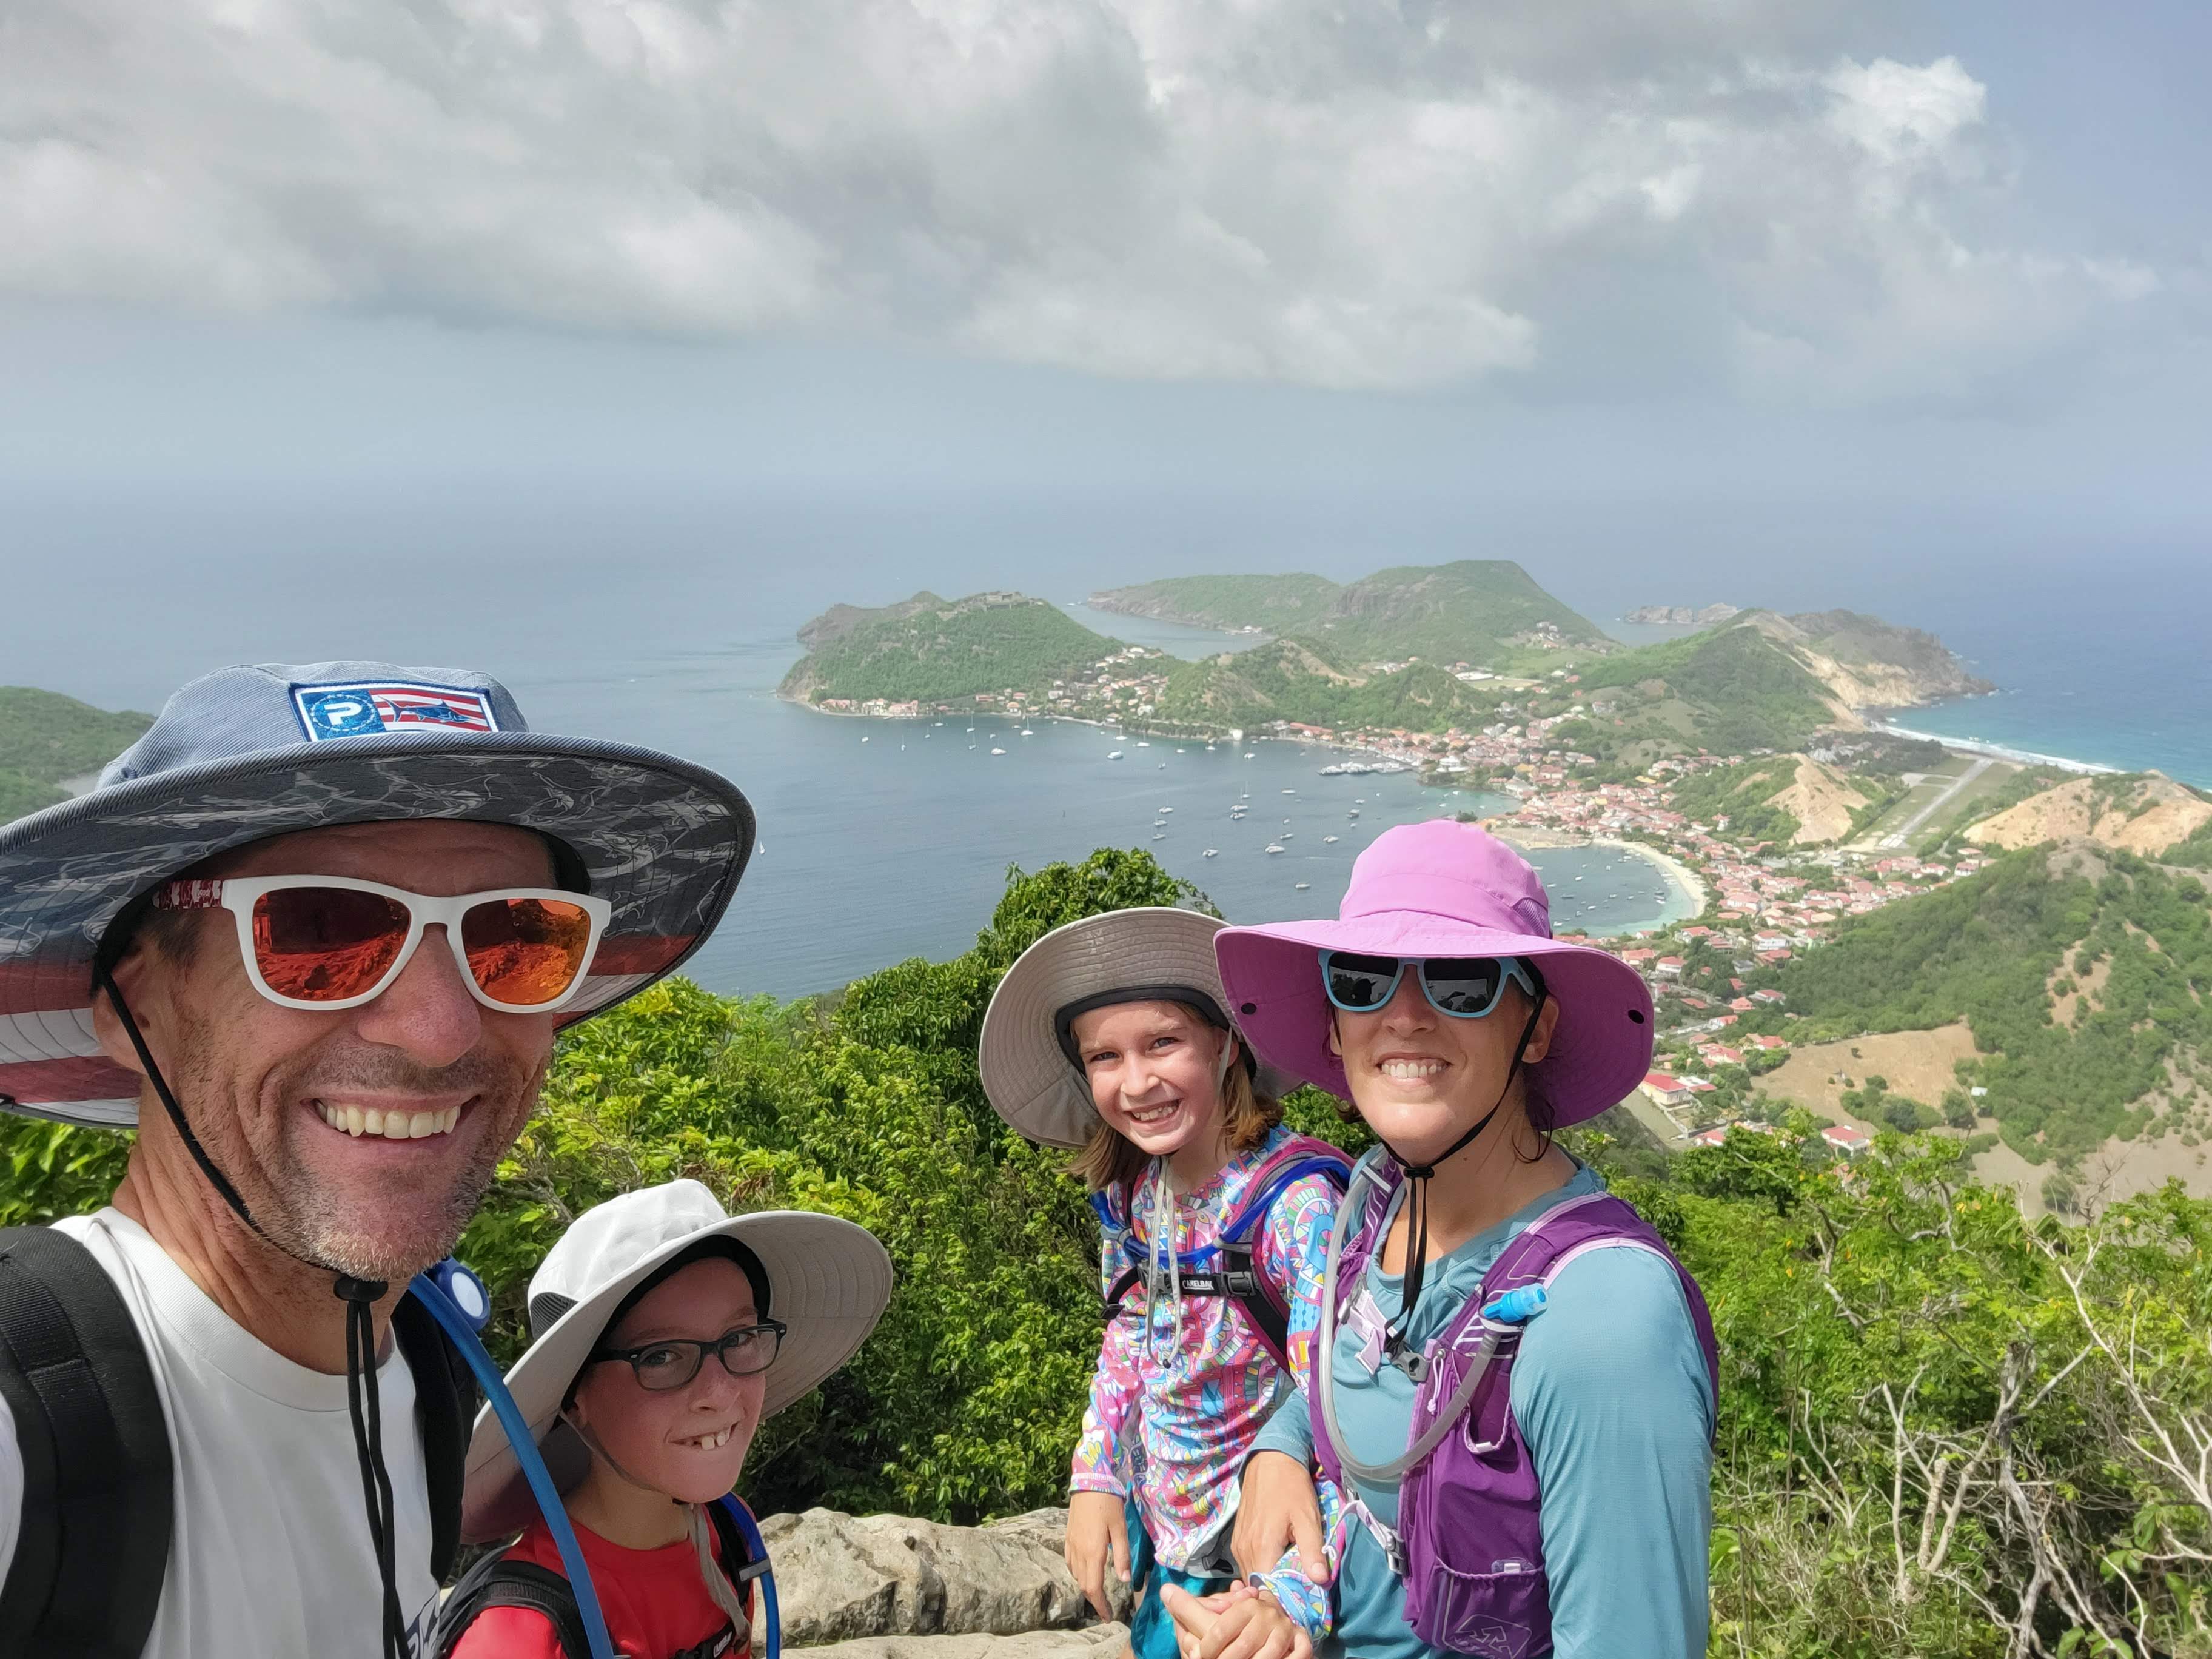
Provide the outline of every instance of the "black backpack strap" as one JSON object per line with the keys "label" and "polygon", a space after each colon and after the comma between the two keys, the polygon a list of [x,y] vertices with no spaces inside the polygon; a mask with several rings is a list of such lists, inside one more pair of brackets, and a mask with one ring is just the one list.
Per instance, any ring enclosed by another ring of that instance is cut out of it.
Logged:
{"label": "black backpack strap", "polygon": [[1288,1310],[1278,1299],[1277,1292],[1258,1267],[1249,1237],[1235,1243],[1225,1242],[1221,1245],[1221,1291],[1233,1299],[1278,1363],[1287,1364],[1288,1332]]}
{"label": "black backpack strap", "polygon": [[1125,1269],[1114,1283],[1105,1297],[1105,1316],[1109,1322],[1123,1311],[1123,1302],[1128,1292],[1142,1278],[1141,1270],[1133,1267]]}
{"label": "black backpack strap", "polygon": [[173,1474],[166,1415],[138,1329],[116,1285],[82,1243],[46,1227],[0,1229],[0,1388],[11,1413],[26,1476],[19,1536],[0,1599],[0,1627],[18,1659],[139,1659],[163,1593],[173,1527]]}
{"label": "black backpack strap", "polygon": [[479,1401],[472,1372],[434,1317],[411,1295],[401,1297],[392,1313],[392,1331],[414,1379],[416,1420],[422,1440],[432,1528],[431,1570],[441,1583],[450,1574],[458,1554],[466,1453]]}
{"label": "black backpack strap", "polygon": [[516,1607],[539,1613],[552,1626],[566,1659],[591,1659],[589,1642],[575,1595],[567,1578],[559,1572],[532,1563],[509,1559],[503,1552],[484,1556],[462,1577],[439,1611],[435,1636],[429,1650],[436,1659],[447,1659],[470,1625],[483,1612],[497,1607]]}

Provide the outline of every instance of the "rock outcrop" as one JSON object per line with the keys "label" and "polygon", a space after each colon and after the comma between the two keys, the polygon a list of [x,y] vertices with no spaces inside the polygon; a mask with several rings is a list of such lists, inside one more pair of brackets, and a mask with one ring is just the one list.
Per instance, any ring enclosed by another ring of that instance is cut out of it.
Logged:
{"label": "rock outcrop", "polygon": [[[817,1509],[765,1518],[761,1531],[775,1563],[785,1643],[793,1646],[906,1638],[1010,1638],[1042,1632],[1088,1639],[1091,1613],[1062,1557],[1066,1511],[1046,1509],[969,1528],[890,1515],[857,1516]],[[921,1659],[903,1647],[869,1648],[865,1659]],[[981,1659],[985,1648],[964,1648],[942,1650],[947,1659]],[[1088,1650],[1072,1640],[1036,1652]]]}

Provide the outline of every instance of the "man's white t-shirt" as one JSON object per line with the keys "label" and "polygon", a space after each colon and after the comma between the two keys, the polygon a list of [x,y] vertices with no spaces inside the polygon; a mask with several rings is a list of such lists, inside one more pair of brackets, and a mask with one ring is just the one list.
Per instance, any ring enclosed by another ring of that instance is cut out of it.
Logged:
{"label": "man's white t-shirt", "polygon": [[[56,1224],[86,1245],[118,1285],[143,1335],[166,1413],[174,1469],[173,1528],[164,1588],[145,1654],[151,1659],[381,1659],[381,1583],[369,1536],[361,1470],[349,1415],[346,1377],[313,1371],[282,1357],[232,1321],[135,1221],[112,1208]],[[439,1590],[429,1567],[431,1531],[423,1453],[415,1421],[413,1377],[396,1344],[378,1370],[384,1455],[392,1481],[396,1516],[395,1565],[400,1603],[418,1647]],[[14,1559],[25,1481],[13,1420],[0,1400],[0,1577]],[[156,1571],[154,1564],[119,1563],[123,1572]]]}

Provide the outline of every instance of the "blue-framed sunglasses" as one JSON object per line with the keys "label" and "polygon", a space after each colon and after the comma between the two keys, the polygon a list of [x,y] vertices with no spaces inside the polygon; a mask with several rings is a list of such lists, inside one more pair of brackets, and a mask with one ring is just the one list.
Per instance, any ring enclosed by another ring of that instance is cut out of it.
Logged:
{"label": "blue-framed sunglasses", "polygon": [[1324,988],[1329,1002],[1341,1012],[1375,1012],[1389,1005],[1408,966],[1416,969],[1426,1000],[1441,1013],[1454,1018],[1475,1019],[1487,1016],[1497,1007],[1507,982],[1517,982],[1532,1001],[1540,994],[1536,970],[1521,957],[1498,957],[1407,959],[1325,950],[1318,953]]}

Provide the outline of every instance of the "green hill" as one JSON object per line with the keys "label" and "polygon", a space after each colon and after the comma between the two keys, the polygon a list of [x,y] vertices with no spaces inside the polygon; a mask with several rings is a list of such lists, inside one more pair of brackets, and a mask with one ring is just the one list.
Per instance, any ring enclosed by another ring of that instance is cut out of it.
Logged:
{"label": "green hill", "polygon": [[1576,665],[1589,718],[1560,732],[1561,739],[1615,764],[1632,767],[1690,746],[1723,754],[1802,749],[1822,729],[1857,725],[1856,709],[1910,706],[1993,689],[1966,672],[1959,659],[1933,635],[1841,611],[1790,616],[1752,610],[1712,629],[1664,643],[1613,653]]}
{"label": "green hill", "polygon": [[0,823],[68,799],[67,792],[58,787],[65,780],[94,773],[140,736],[151,723],[151,716],[130,711],[111,713],[59,694],[26,687],[0,687]]}
{"label": "green hill", "polygon": [[1177,665],[1170,671],[1158,712],[1163,720],[1205,726],[1256,726],[1277,720],[1339,728],[1393,728],[1432,732],[1481,724],[1492,717],[1495,698],[1484,696],[1441,668],[1420,662],[1386,673],[1365,673],[1349,666],[1329,646],[1309,638],[1282,638],[1250,650]]}
{"label": "green hill", "polygon": [[1100,609],[1218,629],[1252,628],[1322,641],[1335,656],[1348,663],[1401,662],[1412,656],[1443,666],[1457,662],[1498,667],[1534,665],[1561,647],[1605,645],[1607,637],[1594,624],[1550,595],[1511,561],[1461,561],[1447,565],[1389,568],[1346,586],[1310,574],[1174,578],[1095,594],[1089,603]]}
{"label": "green hill", "polygon": [[834,699],[935,702],[1009,690],[1041,691],[1056,679],[1073,678],[1124,647],[1084,628],[1048,602],[1013,592],[986,592],[949,602],[925,592],[899,605],[872,611],[842,605],[809,623],[799,636],[814,648],[792,669],[780,689],[782,695],[809,702]]}
{"label": "green hill", "polygon": [[1743,845],[1763,841],[1786,845],[1800,832],[1800,821],[1774,800],[1795,781],[1800,757],[1787,753],[1731,767],[1723,766],[1675,781],[1672,787],[1672,806],[1695,821],[1709,822],[1725,817],[1730,839]]}
{"label": "green hill", "polygon": [[1818,729],[1834,724],[1840,711],[1824,684],[1757,626],[1739,623],[1683,639],[1611,654],[1580,666],[1580,690],[1595,712],[1592,734],[1576,733],[1583,747],[1601,755],[1642,744],[1659,753],[1692,744],[1721,753],[1801,748]]}
{"label": "green hill", "polygon": [[1972,1081],[1988,1089],[1980,1106],[1996,1117],[2006,1139],[2033,1161],[2087,1153],[2115,1135],[2212,1133],[2212,917],[2203,882],[2122,853],[2077,841],[2056,851],[2035,848],[2005,855],[1980,875],[1846,923],[1832,943],[1785,965],[1773,982],[1786,994],[1797,1041],[1927,1029],[1966,1019],[1983,1054]]}

